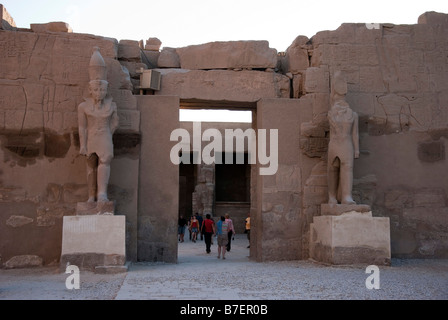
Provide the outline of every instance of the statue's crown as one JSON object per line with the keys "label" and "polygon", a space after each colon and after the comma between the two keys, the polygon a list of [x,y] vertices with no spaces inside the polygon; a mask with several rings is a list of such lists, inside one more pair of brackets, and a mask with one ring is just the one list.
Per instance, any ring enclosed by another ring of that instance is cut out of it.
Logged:
{"label": "statue's crown", "polygon": [[99,47],[94,47],[94,51],[91,57],[89,65],[89,75],[90,81],[95,80],[107,80],[107,70],[105,62],[99,51]]}

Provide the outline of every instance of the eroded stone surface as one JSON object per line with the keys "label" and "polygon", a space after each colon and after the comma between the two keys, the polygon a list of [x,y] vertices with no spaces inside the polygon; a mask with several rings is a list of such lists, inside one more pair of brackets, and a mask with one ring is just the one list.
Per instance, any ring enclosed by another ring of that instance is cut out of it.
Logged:
{"label": "eroded stone surface", "polygon": [[248,69],[258,69],[275,68],[277,64],[277,51],[269,47],[268,41],[230,41],[228,42],[214,42],[180,48],[176,50],[179,56],[181,68],[194,70],[223,69]]}
{"label": "eroded stone surface", "polygon": [[[363,23],[341,25],[337,30],[320,32],[311,38],[298,36],[284,54],[276,55],[266,42],[233,42],[178,48],[187,67],[206,70],[183,70],[177,48],[167,48],[159,52],[156,46],[144,48],[143,41],[118,40],[91,35],[52,31],[46,26],[41,32],[19,29],[13,32],[7,31],[4,13],[0,35],[0,150],[1,166],[0,210],[10,216],[21,210],[26,217],[36,217],[34,223],[15,228],[1,223],[0,237],[7,232],[15,231],[13,244],[25,239],[23,231],[33,227],[49,236],[44,238],[26,234],[28,243],[34,242],[48,249],[43,257],[45,261],[54,261],[58,255],[58,231],[63,216],[75,215],[76,203],[87,199],[84,168],[78,156],[79,146],[77,107],[88,94],[86,69],[94,45],[99,46],[108,68],[109,90],[117,105],[122,135],[115,137],[120,158],[113,160],[118,172],[115,176],[113,198],[118,200],[116,209],[128,215],[128,245],[136,257],[160,260],[175,260],[176,245],[155,234],[156,222],[168,227],[169,235],[175,233],[175,221],[161,221],[153,216],[137,217],[137,200],[150,195],[152,204],[161,201],[156,207],[142,206],[144,210],[162,211],[171,200],[156,193],[170,167],[158,172],[169,160],[150,155],[155,145],[164,155],[170,152],[167,144],[160,145],[160,135],[165,136],[176,126],[179,104],[196,100],[222,103],[229,107],[231,101],[256,107],[256,115],[271,103],[274,107],[264,118],[273,120],[272,127],[291,133],[280,140],[278,175],[260,178],[251,174],[251,214],[260,209],[262,218],[277,225],[257,232],[256,218],[253,233],[263,250],[261,259],[279,258],[307,258],[309,246],[309,229],[314,217],[322,214],[320,204],[328,201],[328,186],[326,181],[329,126],[326,116],[330,103],[330,80],[338,69],[347,77],[347,102],[359,116],[361,158],[355,162],[353,198],[358,202],[370,204],[375,215],[390,217],[392,252],[398,257],[447,257],[446,225],[445,220],[447,204],[445,151],[448,136],[447,37],[447,15],[431,12],[423,14],[416,25],[379,24],[379,30]],[[132,94],[139,81],[137,69],[158,67],[163,68],[162,85],[154,104],[163,105],[160,110],[150,105],[137,103],[139,97]],[[157,174],[151,187],[140,193],[139,187],[145,186],[145,178],[135,179],[142,162],[148,172]],[[15,255],[19,247],[13,245],[0,252],[4,261]],[[179,175],[174,174],[164,190],[175,190]],[[297,114],[284,113],[282,106],[295,102]],[[140,122],[140,108],[151,108],[145,121]],[[169,94],[176,98],[168,104],[162,102]],[[175,123],[167,132],[161,131],[171,120]],[[139,133],[142,127],[147,130],[145,138]],[[168,117],[166,112],[171,106],[173,113]],[[261,120],[257,119],[256,126],[262,128]],[[140,236],[137,256],[137,232]],[[261,182],[263,190],[256,190]]]}
{"label": "eroded stone surface", "polygon": [[37,33],[54,32],[62,32],[69,33],[73,32],[72,28],[70,27],[68,23],[62,22],[49,22],[51,23],[37,24],[31,24],[30,26],[31,30],[32,30]]}
{"label": "eroded stone surface", "polygon": [[158,67],[161,68],[180,68],[181,66],[180,62],[179,57],[175,48],[165,47],[164,47],[160,54],[160,55],[158,59]]}
{"label": "eroded stone surface", "polygon": [[159,51],[160,48],[162,43],[161,40],[155,37],[151,37],[146,40],[145,46],[145,50],[155,51]]}
{"label": "eroded stone surface", "polygon": [[113,215],[115,210],[115,205],[113,201],[108,201],[106,202],[78,202],[77,204],[76,211],[76,215],[91,215],[106,214]]}
{"label": "eroded stone surface", "polygon": [[33,222],[34,220],[31,218],[19,215],[11,215],[6,221],[6,225],[7,225],[14,228],[20,227]]}
{"label": "eroded stone surface", "polygon": [[209,71],[177,69],[156,69],[162,73],[162,82],[161,89],[155,92],[156,95],[176,95],[183,99],[198,99],[223,101],[228,100],[254,102],[264,98],[289,98],[290,84],[289,79],[285,76],[274,73],[255,71],[239,71],[213,70]]}
{"label": "eroded stone surface", "polygon": [[14,20],[6,9],[1,3],[0,6],[0,29],[8,30],[12,30],[16,29],[16,25]]}
{"label": "eroded stone surface", "polygon": [[[118,42],[114,39],[88,35],[71,33],[43,33],[21,32],[1,32],[0,37],[1,42],[9,45],[0,49],[5,58],[0,60],[0,91],[2,98],[0,109],[3,121],[0,121],[0,130],[49,129],[56,133],[62,133],[70,131],[77,127],[76,114],[76,107],[88,94],[87,88],[88,76],[86,72],[93,46],[98,46],[105,60],[108,70],[109,87],[113,96],[119,96],[121,90],[132,90],[129,72],[124,70],[117,59]],[[118,108],[126,108],[128,103],[121,98],[117,100]],[[23,63],[26,59],[30,63]]]}
{"label": "eroded stone surface", "polygon": [[36,255],[18,255],[20,256],[15,256],[5,262],[5,268],[9,269],[18,268],[40,267],[43,263],[43,259],[40,257]]}
{"label": "eroded stone surface", "polygon": [[321,215],[339,215],[353,211],[362,213],[369,212],[371,211],[371,207],[369,205],[361,204],[322,204],[321,207]]}

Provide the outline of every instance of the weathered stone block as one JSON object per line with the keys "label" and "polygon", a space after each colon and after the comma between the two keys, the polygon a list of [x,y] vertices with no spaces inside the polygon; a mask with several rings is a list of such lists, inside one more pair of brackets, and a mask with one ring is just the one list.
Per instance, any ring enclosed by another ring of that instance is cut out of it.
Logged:
{"label": "weathered stone block", "polygon": [[199,45],[195,45],[176,49],[180,59],[181,68],[195,70],[221,69],[256,68],[264,69],[269,68],[275,68],[277,64],[277,51],[269,47],[268,41],[231,41],[227,42],[213,42]]}
{"label": "weathered stone block", "polygon": [[115,210],[115,205],[114,201],[108,201],[106,202],[78,202],[77,204],[76,211],[76,215],[80,216],[89,215],[113,215]]}
{"label": "weathered stone block", "polygon": [[64,158],[68,151],[71,145],[71,138],[69,133],[61,135],[49,133],[44,134],[44,139],[45,145],[44,154],[46,157],[57,158]]}
{"label": "weathered stone block", "polygon": [[418,158],[423,162],[435,162],[443,160],[445,160],[445,145],[443,140],[438,140],[436,141],[432,141],[420,142],[418,145]]}
{"label": "weathered stone block", "polygon": [[124,265],[125,261],[125,216],[97,215],[90,215],[86,216],[65,216],[63,219],[63,228],[61,258],[60,267],[64,269],[67,263],[73,264],[83,269],[88,269],[93,270],[97,266],[118,265]]}
{"label": "weathered stone block", "polygon": [[328,176],[326,175],[310,175],[310,176],[306,181],[306,185],[309,186],[320,186],[327,187],[328,185]]}
{"label": "weathered stone block", "polygon": [[301,124],[301,135],[307,137],[317,137],[324,138],[326,133],[325,132],[325,128],[317,125],[311,122],[305,122]]}
{"label": "weathered stone block", "polygon": [[38,267],[42,266],[43,260],[42,258],[36,255],[19,255],[13,257],[7,261],[6,260],[5,267],[6,269],[23,268]]}
{"label": "weathered stone block", "polygon": [[444,25],[447,26],[448,24],[448,15],[444,13],[440,13],[432,11],[430,12],[426,12],[419,16],[418,19],[418,24],[440,25]]}
{"label": "weathered stone block", "polygon": [[140,74],[138,72],[141,68],[146,69],[148,69],[148,66],[146,64],[139,61],[134,61],[120,60],[120,64],[125,67],[128,71],[131,78],[135,79],[139,79]]}
{"label": "weathered stone block", "polygon": [[430,210],[424,207],[417,207],[413,208],[407,208],[403,209],[403,218],[411,222],[417,222],[426,224],[426,228],[429,228],[435,230],[441,230],[448,231],[448,207],[431,208]]}
{"label": "weathered stone block", "polygon": [[[301,140],[301,144],[300,146],[303,151],[303,153],[307,155],[309,157],[320,157],[324,156],[328,149],[329,138],[315,137],[309,137],[309,138]],[[318,131],[321,132],[321,130]]]}
{"label": "weathered stone block", "polygon": [[413,201],[414,207],[438,208],[446,206],[445,197],[445,193],[443,189],[435,188],[425,188],[418,190],[414,193],[413,197]]}
{"label": "weathered stone block", "polygon": [[360,117],[373,115],[375,111],[375,104],[376,100],[374,95],[367,93],[352,93],[349,91],[346,97],[346,99],[349,104],[354,111],[357,112]]}
{"label": "weathered stone block", "polygon": [[14,20],[6,9],[1,3],[0,6],[0,29],[7,30],[14,30],[16,29],[16,25]]}
{"label": "weathered stone block", "polygon": [[286,55],[284,63],[286,72],[290,72],[293,74],[304,72],[310,65],[308,50],[306,47],[306,44],[309,39],[304,36],[300,36],[294,40],[294,41],[291,45],[286,51]]}
{"label": "weathered stone block", "polygon": [[359,69],[359,83],[361,92],[369,92],[373,93],[378,92],[385,92],[387,91],[385,86],[384,81],[382,74],[381,68],[377,66],[361,66]]}
{"label": "weathered stone block", "polygon": [[63,124],[62,128],[66,129],[64,130],[69,130],[76,131],[76,130],[78,127],[78,116],[77,112],[64,112],[63,115]]}
{"label": "weathered stone block", "polygon": [[73,31],[69,24],[64,22],[48,22],[50,23],[36,24],[30,24],[30,29],[37,33],[53,32],[57,32],[72,33]]}
{"label": "weathered stone block", "polygon": [[67,203],[75,203],[80,202],[88,198],[88,194],[87,185],[81,185],[72,183],[68,183],[63,185],[63,201]]}
{"label": "weathered stone block", "polygon": [[118,110],[136,110],[137,108],[137,104],[135,96],[132,93],[132,91],[125,89],[113,89],[109,91],[111,91],[111,95],[113,96],[118,108]]}
{"label": "weathered stone block", "polygon": [[304,189],[304,193],[303,200],[307,205],[311,205],[314,204],[319,205],[328,201],[328,187],[322,186],[305,186]]}
{"label": "weathered stone block", "polygon": [[172,96],[178,96],[182,99],[193,99],[231,101],[238,101],[255,102],[263,98],[289,98],[290,86],[290,82],[288,77],[275,73],[255,71],[240,71],[212,70],[208,71],[196,70],[172,69],[155,69],[162,73],[161,89],[155,92],[155,95]]}
{"label": "weathered stone block", "polygon": [[148,39],[147,38],[145,45],[145,50],[155,51],[159,51],[160,48],[162,43],[158,38],[153,37]]}
{"label": "weathered stone block", "polygon": [[160,56],[161,53],[159,51],[143,50],[142,51],[142,63],[145,63],[149,69],[158,68],[158,60]]}
{"label": "weathered stone block", "polygon": [[368,213],[371,211],[371,207],[369,205],[361,204],[322,204],[321,207],[321,215],[337,216],[342,215],[342,214],[351,212]]}
{"label": "weathered stone block", "polygon": [[310,226],[310,258],[322,262],[334,264],[363,264],[390,265],[391,254],[390,245],[390,233],[389,218],[381,217],[372,217],[368,215],[360,213],[352,213],[339,216],[322,216],[314,217],[313,222]]}
{"label": "weathered stone block", "polygon": [[300,74],[295,74],[293,77],[292,81],[293,87],[293,98],[299,98],[304,94],[303,89],[303,76]]}
{"label": "weathered stone block", "polygon": [[119,121],[119,129],[120,131],[133,132],[139,132],[140,128],[140,112],[136,110],[120,110],[118,111]]}
{"label": "weathered stone block", "polygon": [[[107,75],[107,79],[113,79],[116,81],[110,81],[109,87],[112,89],[119,89],[132,90],[133,86],[130,79],[130,75],[128,70],[120,64],[118,60],[109,59],[105,58],[106,63],[108,68]],[[117,104],[117,107],[120,108],[121,106]]]}
{"label": "weathered stone block", "polygon": [[141,53],[138,41],[130,40],[120,40],[118,46],[118,59],[128,61],[136,61],[141,62]]}
{"label": "weathered stone block", "polygon": [[390,209],[399,208],[413,207],[413,194],[410,192],[405,190],[401,190],[393,189],[395,190],[390,190],[384,194],[385,200],[385,207]]}
{"label": "weathered stone block", "polygon": [[20,227],[33,222],[34,220],[31,218],[23,216],[15,215],[11,215],[6,221],[6,225],[7,225],[14,228]]}
{"label": "weathered stone block", "polygon": [[304,88],[306,93],[329,93],[330,87],[330,76],[328,71],[323,68],[315,67],[311,67],[306,70],[305,77],[305,81]]}
{"label": "weathered stone block", "polygon": [[290,191],[299,193],[301,190],[301,170],[300,166],[296,165],[292,165],[280,164],[277,172],[275,176],[276,186],[278,191]]}
{"label": "weathered stone block", "polygon": [[329,129],[329,127],[327,115],[330,108],[330,95],[327,93],[311,93],[313,94],[308,94],[313,104],[313,123]]}
{"label": "weathered stone block", "polygon": [[47,227],[55,225],[58,220],[60,221],[64,216],[70,216],[75,214],[75,209],[72,205],[60,204],[42,203],[37,209],[37,216],[36,221],[38,227]]}
{"label": "weathered stone block", "polygon": [[175,48],[165,47],[164,47],[159,56],[157,64],[159,68],[181,68],[179,56]]}

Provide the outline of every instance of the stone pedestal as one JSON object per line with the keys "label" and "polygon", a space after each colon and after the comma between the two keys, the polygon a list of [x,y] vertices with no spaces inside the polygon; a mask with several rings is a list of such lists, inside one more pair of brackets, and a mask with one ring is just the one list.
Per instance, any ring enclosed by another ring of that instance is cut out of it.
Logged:
{"label": "stone pedestal", "polygon": [[371,208],[369,205],[361,204],[322,204],[321,207],[321,216],[331,215],[332,216],[340,215],[344,213],[353,212],[365,213],[366,212],[371,212]]}
{"label": "stone pedestal", "polygon": [[364,264],[383,265],[390,265],[391,254],[390,243],[390,225],[388,217],[373,217],[371,210],[367,211],[368,206],[362,205],[322,205],[321,212],[325,212],[327,215],[317,216],[313,218],[313,222],[310,226],[310,258],[317,261],[337,265]]}
{"label": "stone pedestal", "polygon": [[113,201],[108,201],[106,202],[78,202],[77,205],[76,211],[76,215],[100,215],[98,214],[114,215],[114,209],[115,205]]}
{"label": "stone pedestal", "polygon": [[77,212],[77,216],[63,216],[63,223],[62,248],[60,263],[61,270],[65,271],[67,264],[75,265],[81,270],[87,270],[99,273],[115,273],[127,271],[125,249],[125,216],[117,215],[113,215],[114,208],[113,202],[95,203],[89,203],[78,203]]}

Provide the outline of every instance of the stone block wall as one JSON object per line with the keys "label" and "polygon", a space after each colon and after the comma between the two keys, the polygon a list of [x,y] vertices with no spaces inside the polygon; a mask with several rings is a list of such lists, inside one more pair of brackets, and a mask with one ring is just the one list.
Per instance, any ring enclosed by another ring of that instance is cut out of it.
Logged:
{"label": "stone block wall", "polygon": [[[92,35],[71,33],[69,29],[62,31],[52,24],[46,24],[32,29],[0,30],[0,243],[0,265],[23,265],[27,261],[39,261],[43,264],[57,263],[60,256],[62,231],[62,217],[75,214],[76,203],[87,200],[86,172],[84,158],[79,155],[79,143],[77,117],[77,106],[88,94],[88,65],[93,47],[98,45],[108,67],[109,90],[119,109],[120,127],[114,136],[115,154],[109,191],[110,198],[117,201],[117,214],[128,215],[127,223],[130,230],[136,229],[136,220],[131,215],[136,213],[138,174],[133,168],[138,168],[140,139],[139,130],[139,115],[128,71],[121,65],[118,56],[121,47],[117,40]],[[136,252],[132,247],[137,234],[131,231],[128,235],[128,257],[131,261]],[[25,256],[19,260],[16,256]],[[31,260],[26,257],[37,257]]]}
{"label": "stone block wall", "polygon": [[[326,116],[329,106],[329,91],[332,74],[338,70],[342,71],[348,80],[347,101],[360,118],[359,124],[361,157],[355,161],[354,197],[357,202],[372,205],[373,215],[390,217],[392,257],[448,257],[448,219],[443,215],[448,205],[447,196],[445,147],[447,138],[448,120],[447,107],[448,61],[445,53],[448,48],[446,15],[435,13],[425,13],[419,19],[419,23],[414,25],[381,24],[374,28],[361,24],[343,24],[337,30],[319,32],[307,42],[296,42],[289,48],[307,49],[310,59],[310,67],[301,72],[300,85],[303,89],[301,100],[306,99],[313,105],[313,120],[301,126],[301,144],[302,152],[317,162],[304,187],[304,212],[307,221],[320,214],[318,204],[327,201],[326,170],[326,153],[328,141],[328,127]],[[308,224],[302,230],[306,249]],[[298,72],[290,66],[289,72]]]}
{"label": "stone block wall", "polygon": [[159,70],[162,74],[162,83],[160,91],[155,92],[156,95],[177,95],[182,99],[199,99],[214,101],[255,102],[263,98],[290,98],[290,79],[277,71],[278,61],[278,55],[275,49],[269,48],[268,41],[230,41],[228,42],[214,42],[180,48],[165,48],[161,51],[158,61]]}
{"label": "stone block wall", "polygon": [[[279,160],[279,170],[275,176],[259,177],[256,166],[251,169],[251,210],[254,244],[250,255],[259,260],[304,259],[308,257],[309,226],[314,216],[320,215],[320,204],[327,201],[326,170],[326,154],[329,136],[326,116],[330,103],[330,83],[335,70],[342,71],[348,80],[347,102],[359,115],[359,124],[361,156],[355,163],[354,197],[357,202],[372,205],[373,215],[390,217],[392,257],[448,257],[448,198],[446,144],[448,137],[448,37],[448,15],[430,12],[421,15],[415,25],[379,24],[378,28],[361,24],[343,24],[337,30],[320,32],[310,39],[299,35],[285,53],[278,53],[263,41],[219,42],[182,48],[160,48],[160,41],[148,40],[144,49],[142,42],[71,33],[68,26],[51,24],[34,25],[32,29],[18,29],[9,15],[1,5],[2,19],[0,39],[0,265],[8,267],[57,263],[61,248],[62,216],[73,215],[76,203],[87,198],[84,160],[79,154],[76,107],[87,95],[88,72],[87,67],[93,47],[98,46],[107,64],[110,92],[117,104],[120,118],[120,129],[114,136],[115,155],[109,191],[111,199],[116,201],[117,212],[127,216],[126,250],[129,260],[138,260],[176,261],[176,243],[171,238],[175,208],[171,206],[169,215],[160,219],[166,228],[154,234],[154,226],[164,206],[138,205],[143,186],[164,190],[172,189],[168,194],[173,197],[175,170],[171,172],[171,180],[158,184],[160,177],[139,184],[141,168],[158,171],[149,163],[142,167],[140,107],[158,108],[152,103],[168,103],[173,116],[178,105],[237,107],[255,110],[253,128],[282,128]],[[136,97],[140,68],[155,68],[162,73],[161,90],[153,92],[156,99]],[[147,135],[157,134],[145,123],[143,127]],[[271,229],[270,222],[282,223]],[[155,156],[146,150],[148,159]],[[167,136],[164,149],[170,144]]]}
{"label": "stone block wall", "polygon": [[[263,99],[257,104],[257,130],[267,130],[267,135],[272,130],[278,130],[278,170],[272,175],[259,175],[260,164],[254,166],[256,170],[252,172],[251,179],[256,181],[255,197],[251,199],[255,210],[251,210],[251,249],[250,256],[258,261],[283,260],[296,260],[303,259],[303,242],[301,230],[304,223],[303,204],[304,180],[310,175],[310,160],[300,152],[300,123],[311,120],[311,109],[299,99]],[[276,144],[271,141],[271,152],[275,151],[272,146]]]}

